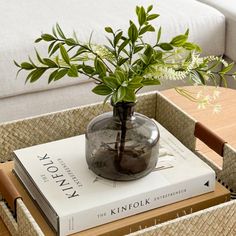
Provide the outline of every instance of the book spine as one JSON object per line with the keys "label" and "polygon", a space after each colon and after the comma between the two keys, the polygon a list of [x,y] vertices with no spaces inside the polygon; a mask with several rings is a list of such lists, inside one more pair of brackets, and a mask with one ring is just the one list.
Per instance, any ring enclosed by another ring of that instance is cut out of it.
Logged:
{"label": "book spine", "polygon": [[59,228],[60,226],[59,233],[61,235],[67,235],[110,222],[130,216],[139,213],[180,201],[209,192],[214,191],[215,187],[215,174],[213,171],[203,176],[199,176],[193,179],[187,180],[174,185],[168,185],[162,188],[145,193],[139,194],[134,197],[130,197],[125,199],[120,199],[119,201],[108,204],[94,208],[68,216],[60,217]]}

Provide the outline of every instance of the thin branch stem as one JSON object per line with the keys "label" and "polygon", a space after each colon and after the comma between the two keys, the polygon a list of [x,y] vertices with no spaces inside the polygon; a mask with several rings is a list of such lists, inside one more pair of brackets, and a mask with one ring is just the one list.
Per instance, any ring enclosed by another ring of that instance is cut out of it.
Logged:
{"label": "thin branch stem", "polygon": [[98,79],[93,76],[89,75],[84,72],[80,70],[77,71],[82,74],[83,74],[96,81],[100,83],[101,83],[101,80]]}

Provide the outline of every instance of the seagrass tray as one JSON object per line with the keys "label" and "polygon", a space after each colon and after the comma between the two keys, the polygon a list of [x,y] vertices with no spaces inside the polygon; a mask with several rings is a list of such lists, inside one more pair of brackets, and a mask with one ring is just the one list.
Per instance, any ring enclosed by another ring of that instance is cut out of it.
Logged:
{"label": "seagrass tray", "polygon": [[[180,109],[158,92],[152,92],[140,95],[137,102],[136,111],[155,119],[171,132],[174,135],[188,148],[197,154],[202,160],[206,162],[216,171],[217,179],[231,190],[232,196],[236,194],[236,150],[219,137],[209,130],[203,125]],[[7,123],[0,124],[0,161],[5,162],[13,159],[13,150],[69,137],[85,133],[86,127],[89,121],[96,116],[112,109],[108,103],[104,107],[102,103],[98,103],[44,115]],[[145,229],[136,232],[129,235],[145,235],[145,236],[158,235],[236,235],[236,199],[232,201],[173,220]],[[19,198],[14,199],[12,204],[7,204],[5,200],[4,191],[0,196],[0,215],[12,235],[26,236],[29,235],[44,235],[42,231],[21,199]],[[197,137],[223,157],[223,165],[221,169],[203,155],[195,151]],[[14,215],[8,206],[13,204]]]}

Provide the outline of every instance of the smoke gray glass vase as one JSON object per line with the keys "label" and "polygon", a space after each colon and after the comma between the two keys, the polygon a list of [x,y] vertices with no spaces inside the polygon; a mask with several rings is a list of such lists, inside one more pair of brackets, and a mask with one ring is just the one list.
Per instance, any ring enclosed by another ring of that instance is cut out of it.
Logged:
{"label": "smoke gray glass vase", "polygon": [[86,135],[86,158],[89,169],[90,169],[99,176],[112,180],[125,181],[138,179],[150,173],[155,167],[158,159],[159,143],[159,137],[160,137],[158,128],[155,123],[149,118],[141,114],[134,112],[135,103],[123,102],[113,105],[113,112],[108,112],[94,118],[88,125]]}

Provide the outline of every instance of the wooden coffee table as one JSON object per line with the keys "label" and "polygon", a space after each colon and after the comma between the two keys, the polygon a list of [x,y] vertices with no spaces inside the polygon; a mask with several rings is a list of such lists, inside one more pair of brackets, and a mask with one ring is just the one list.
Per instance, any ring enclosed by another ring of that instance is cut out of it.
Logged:
{"label": "wooden coffee table", "polygon": [[[218,103],[220,103],[222,107],[222,111],[216,114],[212,112],[212,107],[209,107],[203,110],[201,109],[197,109],[196,103],[191,102],[179,94],[173,89],[162,91],[162,93],[177,105],[181,108],[188,113],[198,121],[202,123],[226,141],[236,148],[236,90],[229,89],[223,88],[219,88],[220,93],[221,92]],[[200,152],[208,157],[215,162],[218,166],[222,166],[222,157],[219,156],[205,145],[199,141],[197,144],[197,148]],[[10,236],[9,232],[3,223],[0,218],[0,236]],[[188,87],[192,92],[197,93],[200,89],[197,87]]]}
{"label": "wooden coffee table", "polygon": [[[216,134],[222,138],[232,146],[236,149],[236,90],[225,88],[219,88],[220,94],[219,99],[218,97],[217,103],[221,105],[222,109],[219,113],[213,113],[213,108],[210,106],[205,109],[197,109],[197,104],[188,100],[184,97],[176,93],[174,89],[167,90],[162,92],[162,93],[177,105],[189,114],[198,121],[202,123]],[[197,141],[197,148],[201,153],[205,155],[213,161],[219,166],[222,167],[222,158],[209,148],[200,141]],[[200,89],[197,87],[188,87],[192,92],[197,93]]]}

